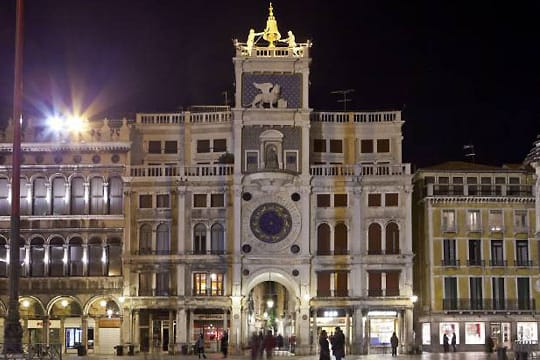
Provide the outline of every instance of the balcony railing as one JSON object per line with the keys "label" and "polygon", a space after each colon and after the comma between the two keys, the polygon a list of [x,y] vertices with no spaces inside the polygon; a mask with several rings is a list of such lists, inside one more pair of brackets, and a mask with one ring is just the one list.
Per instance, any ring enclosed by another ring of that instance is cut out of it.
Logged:
{"label": "balcony railing", "polygon": [[428,196],[468,196],[491,197],[507,196],[510,197],[529,197],[533,196],[533,185],[516,185],[510,184],[488,185],[476,185],[466,184],[462,185],[438,184],[427,184],[424,189],[424,193]]}
{"label": "balcony railing", "polygon": [[399,250],[387,249],[384,250],[380,249],[368,249],[368,255],[398,255],[402,253]]}
{"label": "balcony railing", "polygon": [[345,297],[349,296],[348,291],[347,289],[335,290],[319,290],[321,289],[317,290],[317,296],[320,297]]}
{"label": "balcony railing", "polygon": [[489,261],[489,266],[494,267],[507,267],[507,260],[499,259],[492,259],[490,260]]}
{"label": "balcony railing", "polygon": [[485,260],[477,259],[468,259],[467,262],[467,266],[477,266],[484,267],[485,265]]}
{"label": "balcony railing", "polygon": [[188,111],[176,113],[140,113],[136,115],[136,123],[146,125],[174,125],[188,123],[228,123],[231,119],[231,112],[224,109],[217,108],[216,110],[220,110],[221,111],[193,112]]}
{"label": "balcony railing", "polygon": [[532,260],[516,259],[518,260],[514,260],[514,266],[517,267],[531,267],[533,266],[533,262]]}
{"label": "balcony railing", "polygon": [[460,260],[456,259],[442,259],[441,262],[441,266],[446,267],[459,267],[460,265]]}
{"label": "balcony railing", "polygon": [[312,122],[331,123],[367,123],[392,122],[401,121],[401,111],[381,111],[379,112],[313,112],[310,119]]}
{"label": "balcony railing", "polygon": [[319,256],[323,256],[342,255],[349,255],[349,250],[345,250],[347,249],[343,250],[317,250],[317,255]]}
{"label": "balcony railing", "polygon": [[535,310],[535,298],[519,299],[487,299],[465,298],[446,298],[442,300],[443,310],[448,311],[473,311],[477,310],[486,311],[531,311]]}
{"label": "balcony railing", "polygon": [[192,292],[193,296],[224,296],[224,293],[223,289],[219,290],[205,289],[207,290],[193,289],[192,288]]}
{"label": "balcony railing", "polygon": [[184,252],[187,255],[227,255],[227,254],[226,250],[188,250]]}
{"label": "balcony railing", "polygon": [[176,296],[176,290],[171,288],[158,289],[152,288],[154,289],[149,289],[139,288],[138,292],[138,296]]}
{"label": "balcony railing", "polygon": [[399,288],[387,288],[385,289],[368,289],[367,292],[368,297],[384,297],[395,296],[399,296],[400,294]]}
{"label": "balcony railing", "polygon": [[156,250],[145,248],[143,249],[136,250],[131,253],[134,255],[142,255],[140,256],[149,255],[171,255],[174,253],[170,250]]}

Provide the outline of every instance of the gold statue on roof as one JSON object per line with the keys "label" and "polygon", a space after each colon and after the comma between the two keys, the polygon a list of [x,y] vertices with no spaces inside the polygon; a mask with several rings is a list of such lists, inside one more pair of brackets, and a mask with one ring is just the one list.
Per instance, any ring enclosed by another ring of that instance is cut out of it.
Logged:
{"label": "gold statue on roof", "polygon": [[273,10],[272,3],[270,3],[269,10],[269,15],[267,20],[267,24],[263,34],[263,39],[269,42],[269,47],[275,47],[274,42],[280,40],[281,36],[278,29],[277,22],[273,14]]}

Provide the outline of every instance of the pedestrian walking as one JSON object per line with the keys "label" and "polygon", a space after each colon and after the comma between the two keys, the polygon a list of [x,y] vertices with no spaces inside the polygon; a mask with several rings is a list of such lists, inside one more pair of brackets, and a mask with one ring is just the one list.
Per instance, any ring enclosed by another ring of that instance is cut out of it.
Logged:
{"label": "pedestrian walking", "polygon": [[455,331],[452,335],[451,343],[453,351],[454,352],[456,352],[456,336]]}
{"label": "pedestrian walking", "polygon": [[449,341],[448,337],[446,333],[444,333],[443,338],[443,348],[445,353],[449,351]]}
{"label": "pedestrian walking", "polygon": [[399,341],[397,336],[395,332],[394,331],[390,339],[390,340],[392,351],[392,356],[397,356],[397,349]]}
{"label": "pedestrian walking", "polygon": [[205,359],[207,358],[204,348],[204,337],[202,333],[199,336],[199,337],[196,342],[196,346],[199,360],[201,357],[201,356]]}
{"label": "pedestrian walking", "polygon": [[221,351],[223,355],[223,358],[227,358],[228,352],[228,341],[229,343],[228,337],[228,333],[225,329],[221,338]]}
{"label": "pedestrian walking", "polygon": [[325,330],[322,330],[320,335],[319,338],[319,343],[320,351],[319,360],[330,360],[330,351],[327,333]]}
{"label": "pedestrian walking", "polygon": [[341,330],[340,327],[336,327],[333,339],[332,346],[332,351],[335,357],[335,360],[340,360],[345,357],[345,338],[344,334]]}

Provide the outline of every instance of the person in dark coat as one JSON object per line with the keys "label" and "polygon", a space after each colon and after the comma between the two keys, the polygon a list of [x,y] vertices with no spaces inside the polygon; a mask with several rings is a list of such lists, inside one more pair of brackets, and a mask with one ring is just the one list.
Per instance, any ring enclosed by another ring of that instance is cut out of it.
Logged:
{"label": "person in dark coat", "polygon": [[199,337],[196,342],[196,346],[199,360],[201,357],[202,356],[205,360],[207,357],[204,350],[204,337],[202,333],[199,336]]}
{"label": "person in dark coat", "polygon": [[284,340],[282,335],[280,334],[278,334],[276,338],[276,341],[278,350],[282,350],[281,349],[284,345]]}
{"label": "person in dark coat", "polygon": [[226,330],[225,330],[221,338],[221,351],[222,353],[224,358],[227,358],[228,352],[228,334]]}
{"label": "person in dark coat", "polygon": [[391,335],[390,341],[392,352],[392,356],[397,356],[397,349],[399,341],[397,336],[395,332],[393,332],[392,337]]}
{"label": "person in dark coat", "polygon": [[319,339],[320,353],[319,360],[330,360],[330,351],[328,338],[326,330],[322,330]]}
{"label": "person in dark coat", "polygon": [[262,346],[259,336],[256,332],[253,332],[253,333],[250,340],[249,346],[250,348],[251,360],[256,360],[258,357],[260,353],[260,349]]}
{"label": "person in dark coat", "polygon": [[336,327],[333,339],[332,346],[332,350],[335,357],[335,360],[341,360],[345,355],[345,338],[344,334],[341,330],[340,327]]}
{"label": "person in dark coat", "polygon": [[271,359],[272,357],[273,351],[276,345],[276,342],[274,336],[273,336],[271,331],[268,331],[263,341],[263,348],[265,349],[266,353],[266,359]]}
{"label": "person in dark coat", "polygon": [[443,336],[443,346],[444,352],[448,352],[449,350],[449,340],[447,335],[446,332]]}
{"label": "person in dark coat", "polygon": [[451,343],[453,351],[454,352],[456,352],[456,336],[455,332],[452,334]]}

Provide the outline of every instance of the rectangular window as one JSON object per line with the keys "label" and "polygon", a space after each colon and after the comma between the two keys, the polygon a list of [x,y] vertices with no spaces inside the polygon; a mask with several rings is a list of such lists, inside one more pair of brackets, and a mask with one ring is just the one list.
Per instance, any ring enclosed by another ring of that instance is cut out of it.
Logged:
{"label": "rectangular window", "polygon": [[377,152],[380,153],[389,153],[390,151],[390,140],[388,139],[378,139],[377,142]]}
{"label": "rectangular window", "polygon": [[444,239],[443,242],[443,260],[442,265],[445,266],[457,266],[456,251],[456,240],[454,239]]}
{"label": "rectangular window", "polygon": [[515,196],[520,195],[520,188],[519,183],[520,185],[520,179],[517,177],[510,177],[509,180],[509,184],[507,188],[507,195],[511,196]]}
{"label": "rectangular window", "polygon": [[160,154],[161,152],[161,141],[149,141],[148,146],[148,152],[151,154]]}
{"label": "rectangular window", "polygon": [[326,140],[322,139],[314,139],[313,144],[313,151],[319,153],[326,152]]}
{"label": "rectangular window", "polygon": [[478,184],[478,179],[475,177],[467,177],[468,194],[471,195],[478,195],[479,191],[477,184]]}
{"label": "rectangular window", "polygon": [[442,213],[441,230],[444,232],[455,232],[456,230],[456,220],[455,211],[453,210],[443,210]]}
{"label": "rectangular window", "polygon": [[193,295],[204,296],[224,296],[224,274],[220,273],[193,273]]}
{"label": "rectangular window", "polygon": [[347,207],[348,205],[348,201],[347,194],[334,194],[334,207]]}
{"label": "rectangular window", "polygon": [[503,241],[501,240],[491,240],[491,260],[490,265],[493,266],[504,266],[506,265],[504,260],[503,249]]}
{"label": "rectangular window", "polygon": [[532,302],[530,296],[530,282],[528,277],[517,277],[517,286],[518,308],[521,310],[532,310],[531,306]]}
{"label": "rectangular window", "polygon": [[335,273],[334,274],[334,293],[333,295],[337,297],[344,297],[348,296],[348,272],[346,271],[339,271]]}
{"label": "rectangular window", "polygon": [[157,208],[170,208],[170,201],[169,194],[160,194],[156,195]]}
{"label": "rectangular window", "polygon": [[471,266],[480,266],[482,265],[481,252],[481,240],[477,239],[471,239],[473,240],[469,240],[469,254],[468,265]]}
{"label": "rectangular window", "polygon": [[218,194],[211,194],[210,197],[211,203],[211,207],[217,208],[216,207],[222,208],[223,206],[224,208],[224,194],[222,193]]}
{"label": "rectangular window", "polygon": [[444,289],[443,310],[457,310],[457,301],[458,297],[457,290],[457,277],[444,277]]}
{"label": "rectangular window", "polygon": [[333,153],[343,153],[343,151],[342,140],[332,139],[330,141],[330,152]]}
{"label": "rectangular window", "polygon": [[207,282],[208,274],[204,273],[194,273],[193,276],[193,295],[196,296],[206,296],[207,292],[206,293],[207,287]]}
{"label": "rectangular window", "polygon": [[213,152],[226,152],[227,148],[227,146],[226,139],[214,139],[213,144]]}
{"label": "rectangular window", "polygon": [[327,297],[331,296],[330,287],[330,277],[331,273],[329,272],[317,272],[317,296],[322,297]]}
{"label": "rectangular window", "polygon": [[481,230],[481,223],[480,210],[468,210],[467,213],[467,224],[469,231],[474,232],[482,231]]}
{"label": "rectangular window", "polygon": [[298,152],[296,151],[285,151],[285,163],[286,169],[291,171],[298,172]]}
{"label": "rectangular window", "polygon": [[528,230],[528,211],[526,210],[515,210],[514,215],[514,231],[517,232],[527,232]]}
{"label": "rectangular window", "polygon": [[368,296],[373,297],[379,297],[383,295],[382,292],[382,273],[378,271],[369,271],[368,274]]}
{"label": "rectangular window", "polygon": [[196,208],[203,208],[207,207],[207,194],[194,194],[193,197],[193,207]]}
{"label": "rectangular window", "polygon": [[197,140],[197,153],[209,153],[210,151],[210,140]]}
{"label": "rectangular window", "polygon": [[399,296],[400,292],[399,285],[399,280],[400,272],[398,271],[388,271],[385,273],[386,277],[386,287],[385,296]]}
{"label": "rectangular window", "polygon": [[528,240],[516,240],[516,266],[530,266],[533,265],[529,263],[528,248]]}
{"label": "rectangular window", "polygon": [[330,194],[317,194],[317,207],[319,207],[326,208],[331,206],[330,201]]}
{"label": "rectangular window", "polygon": [[167,296],[171,295],[169,281],[170,283],[170,273],[167,271],[161,271],[156,273],[156,290],[155,295],[158,296]]}
{"label": "rectangular window", "polygon": [[177,141],[165,141],[165,146],[164,150],[165,154],[176,154],[178,151],[177,145]]}
{"label": "rectangular window", "polygon": [[373,145],[373,140],[369,139],[363,139],[365,140],[361,140],[360,145],[361,149],[361,153],[372,153],[374,152]]}
{"label": "rectangular window", "polygon": [[258,152],[254,151],[246,151],[246,171],[256,171],[258,168],[259,159],[258,156]]}
{"label": "rectangular window", "polygon": [[499,232],[503,231],[504,227],[503,216],[503,211],[501,210],[490,210],[489,213],[489,219],[488,217],[490,231],[495,232]]}
{"label": "rectangular window", "polygon": [[386,193],[385,196],[385,206],[388,207],[395,207],[399,205],[398,202],[399,197],[398,193]]}
{"label": "rectangular window", "polygon": [[11,190],[10,187],[9,183],[7,178],[0,178],[0,216],[6,216],[10,215],[10,210],[11,208],[9,198]]}
{"label": "rectangular window", "polygon": [[491,181],[492,179],[489,177],[482,177],[480,178],[481,188],[481,194],[487,196],[493,195]]}
{"label": "rectangular window", "polygon": [[378,207],[382,205],[381,202],[381,194],[375,193],[370,193],[372,194],[368,194],[368,206],[371,207]]}
{"label": "rectangular window", "polygon": [[493,306],[493,310],[500,310],[505,309],[505,297],[504,282],[504,278],[502,277],[495,277],[493,278],[492,279],[492,286]]}
{"label": "rectangular window", "polygon": [[108,267],[107,272],[107,276],[118,276],[122,275],[122,247],[119,245],[109,245],[107,248]]}
{"label": "rectangular window", "polygon": [[152,195],[150,194],[143,194],[139,195],[139,208],[152,208]]}
{"label": "rectangular window", "polygon": [[480,277],[471,277],[470,280],[470,306],[472,310],[479,310],[483,308],[483,303],[482,282],[482,278]]}

